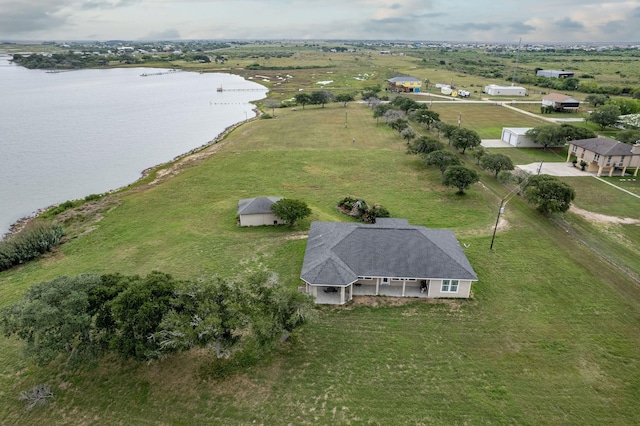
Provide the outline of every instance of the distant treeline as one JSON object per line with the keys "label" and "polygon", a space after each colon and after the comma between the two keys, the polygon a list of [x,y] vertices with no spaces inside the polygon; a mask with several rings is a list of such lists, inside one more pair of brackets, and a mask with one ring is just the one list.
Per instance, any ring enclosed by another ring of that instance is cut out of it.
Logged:
{"label": "distant treeline", "polygon": [[336,67],[333,65],[327,65],[319,66],[321,65],[299,66],[265,66],[255,63],[247,66],[245,69],[250,70],[298,70],[309,69],[332,68]]}

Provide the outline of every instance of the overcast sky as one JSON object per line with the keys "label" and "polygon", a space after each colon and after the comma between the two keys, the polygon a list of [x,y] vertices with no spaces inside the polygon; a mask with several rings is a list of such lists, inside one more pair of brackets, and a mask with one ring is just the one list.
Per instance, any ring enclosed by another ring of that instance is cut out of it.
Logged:
{"label": "overcast sky", "polygon": [[263,0],[0,0],[0,40],[70,40],[207,39],[339,39],[497,41],[516,42],[521,38],[526,43],[553,41],[639,41],[640,0],[491,0]]}

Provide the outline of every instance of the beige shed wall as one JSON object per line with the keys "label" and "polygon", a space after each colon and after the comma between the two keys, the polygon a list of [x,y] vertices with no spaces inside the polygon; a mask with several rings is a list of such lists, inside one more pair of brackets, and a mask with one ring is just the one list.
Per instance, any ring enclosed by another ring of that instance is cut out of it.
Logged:
{"label": "beige shed wall", "polygon": [[276,218],[274,214],[252,214],[250,215],[240,215],[240,226],[252,226],[273,225],[277,220],[277,224],[284,224],[284,222]]}
{"label": "beige shed wall", "polygon": [[470,295],[471,281],[459,280],[458,290],[456,293],[448,292],[441,292],[442,280],[435,280],[433,279],[430,281],[428,297],[439,298],[437,297],[456,298],[468,298]]}

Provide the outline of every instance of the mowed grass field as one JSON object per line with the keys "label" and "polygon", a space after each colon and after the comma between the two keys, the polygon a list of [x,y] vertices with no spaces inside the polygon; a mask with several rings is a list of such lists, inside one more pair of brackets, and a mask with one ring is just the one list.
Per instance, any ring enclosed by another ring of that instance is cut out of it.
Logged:
{"label": "mowed grass field", "polygon": [[[640,418],[640,286],[516,197],[510,198],[492,251],[488,249],[500,199],[510,192],[487,174],[462,197],[440,184],[440,171],[425,168],[417,158],[405,154],[405,144],[395,132],[374,120],[367,106],[353,104],[346,108],[333,104],[323,108],[311,106],[296,111],[276,110],[277,119],[253,121],[237,128],[216,147],[213,155],[194,162],[177,175],[154,185],[143,184],[117,196],[110,210],[84,234],[70,240],[50,256],[0,275],[0,303],[5,305],[18,299],[30,285],[59,275],[92,272],[145,273],[157,269],[185,279],[211,276],[240,277],[254,270],[274,270],[286,284],[297,287],[306,241],[303,237],[312,220],[347,221],[333,207],[340,198],[351,194],[386,206],[393,216],[408,218],[411,224],[454,229],[479,277],[470,300],[398,304],[377,298],[343,307],[318,307],[318,318],[305,326],[266,360],[222,382],[200,377],[200,367],[213,354],[198,350],[149,365],[108,358],[97,367],[73,371],[58,365],[38,367],[21,358],[21,342],[0,338],[0,418],[4,424],[357,424],[605,424],[632,425]],[[295,228],[242,229],[236,226],[237,199],[262,195],[277,195],[305,200],[314,212]],[[49,383],[56,396],[51,405],[26,412],[17,394],[39,383]],[[487,109],[463,113],[463,124],[488,121]]]}

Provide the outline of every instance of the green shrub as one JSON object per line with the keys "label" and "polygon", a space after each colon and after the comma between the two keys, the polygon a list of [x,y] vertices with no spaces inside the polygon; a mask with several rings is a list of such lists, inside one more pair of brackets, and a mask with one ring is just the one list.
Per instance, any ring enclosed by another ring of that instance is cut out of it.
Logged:
{"label": "green shrub", "polygon": [[61,225],[57,224],[34,221],[29,224],[20,232],[0,242],[0,271],[8,269],[15,265],[25,263],[40,256],[59,244],[64,234],[64,231]]}

